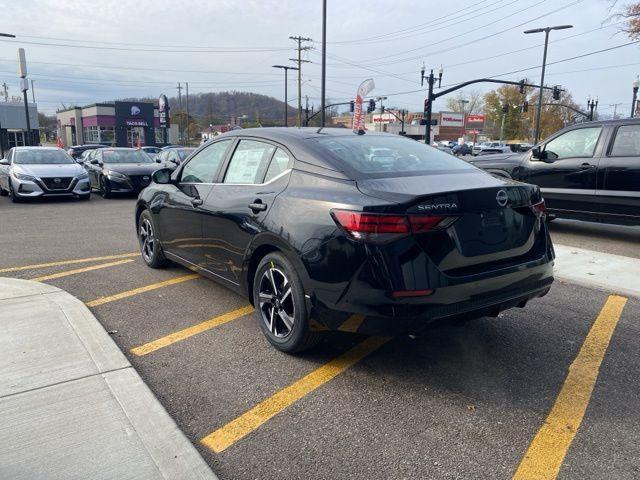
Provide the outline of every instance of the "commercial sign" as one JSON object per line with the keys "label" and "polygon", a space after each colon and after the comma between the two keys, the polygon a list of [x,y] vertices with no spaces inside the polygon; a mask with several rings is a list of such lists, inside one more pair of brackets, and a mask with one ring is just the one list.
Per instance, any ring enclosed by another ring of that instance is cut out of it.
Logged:
{"label": "commercial sign", "polygon": [[485,115],[481,114],[470,114],[466,116],[466,128],[476,130],[483,130],[485,121]]}
{"label": "commercial sign", "polygon": [[373,79],[368,79],[363,81],[357,90],[357,94],[354,106],[354,112],[353,119],[352,128],[354,132],[364,131],[365,129],[364,125],[363,102],[363,98],[375,88],[375,85]]}
{"label": "commercial sign", "polygon": [[170,124],[169,105],[167,97],[163,93],[159,98],[159,121],[160,127],[165,128],[169,128]]}
{"label": "commercial sign", "polygon": [[441,112],[440,117],[440,127],[455,127],[462,128],[464,124],[464,116],[462,113],[452,112]]}
{"label": "commercial sign", "polygon": [[397,120],[392,114],[388,113],[384,114],[378,114],[380,113],[373,115],[372,116],[371,122],[376,124],[383,123],[392,123]]}

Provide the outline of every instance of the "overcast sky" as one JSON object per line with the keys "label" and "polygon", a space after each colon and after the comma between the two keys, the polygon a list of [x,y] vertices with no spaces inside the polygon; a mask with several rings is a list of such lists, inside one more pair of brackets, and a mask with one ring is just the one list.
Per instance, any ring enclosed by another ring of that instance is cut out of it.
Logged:
{"label": "overcast sky", "polygon": [[[290,35],[301,35],[315,40],[305,58],[312,62],[303,66],[303,92],[317,107],[320,94],[321,0],[212,0],[204,1],[134,0],[100,1],[42,0],[0,0],[0,32],[16,34],[16,40],[0,39],[0,83],[7,82],[10,95],[20,95],[16,70],[16,48],[24,46],[39,109],[51,113],[64,104],[85,104],[127,97],[175,95],[177,82],[189,82],[190,92],[237,90],[255,92],[283,98],[283,73],[271,65],[290,63],[296,52]],[[570,23],[574,29],[552,32],[548,58],[549,63],[628,43],[617,19],[605,22],[610,15],[609,0],[450,0],[445,2],[405,0],[328,0],[327,98],[344,101],[353,97],[361,80],[373,78],[377,87],[371,94],[389,96],[386,104],[421,111],[425,93],[420,91],[419,72],[423,62],[430,68],[444,67],[443,86],[541,65],[543,34],[523,35],[523,29]],[[600,97],[599,112],[613,114],[614,105],[628,115],[632,94],[632,81],[640,71],[640,46],[636,44],[548,66],[547,84],[559,84],[568,89],[583,106],[588,95]],[[526,76],[538,83],[540,67],[507,75],[498,78],[518,80]],[[289,72],[289,104],[296,106],[295,72]],[[481,85],[483,92],[493,87]]]}

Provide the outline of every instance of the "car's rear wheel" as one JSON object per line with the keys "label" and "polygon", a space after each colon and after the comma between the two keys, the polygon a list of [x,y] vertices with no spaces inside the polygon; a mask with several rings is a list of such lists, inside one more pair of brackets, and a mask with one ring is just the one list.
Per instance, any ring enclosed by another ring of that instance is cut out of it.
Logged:
{"label": "car's rear wheel", "polygon": [[319,332],[311,331],[309,324],[309,314],[307,310],[302,283],[294,267],[288,259],[280,253],[275,252],[265,256],[260,262],[254,276],[253,289],[254,304],[258,323],[267,340],[277,349],[289,353],[299,352],[311,348],[317,344],[321,337]]}
{"label": "car's rear wheel", "polygon": [[159,243],[150,213],[146,210],[144,210],[139,217],[138,226],[138,236],[142,258],[149,267],[154,268],[160,268],[165,266],[169,263],[162,251],[162,249]]}
{"label": "car's rear wheel", "polygon": [[0,185],[0,196],[7,196],[8,194],[7,190],[6,192]]}

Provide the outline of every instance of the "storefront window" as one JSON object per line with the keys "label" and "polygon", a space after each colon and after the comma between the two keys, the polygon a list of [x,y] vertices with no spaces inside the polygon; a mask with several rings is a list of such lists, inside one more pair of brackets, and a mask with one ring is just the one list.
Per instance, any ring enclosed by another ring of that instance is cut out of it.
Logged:
{"label": "storefront window", "polygon": [[155,142],[156,144],[160,144],[164,143],[164,139],[163,134],[164,129],[162,128],[156,128],[154,129],[155,133]]}
{"label": "storefront window", "polygon": [[97,126],[92,126],[88,127],[84,127],[83,130],[84,142],[89,143],[98,143],[100,142],[100,138],[99,131]]}
{"label": "storefront window", "polygon": [[100,142],[106,144],[113,144],[115,139],[114,131],[114,127],[100,127]]}

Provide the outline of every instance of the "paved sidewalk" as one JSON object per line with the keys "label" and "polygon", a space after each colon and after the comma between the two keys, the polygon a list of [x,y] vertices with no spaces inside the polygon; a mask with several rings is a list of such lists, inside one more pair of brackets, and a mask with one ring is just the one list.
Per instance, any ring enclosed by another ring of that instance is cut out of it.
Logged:
{"label": "paved sidewalk", "polygon": [[621,294],[640,297],[640,259],[599,252],[573,247],[555,244],[556,258],[554,269],[554,275],[558,279],[584,286],[595,287]]}
{"label": "paved sidewalk", "polygon": [[31,281],[0,278],[0,479],[25,479],[213,479],[217,478],[157,400],[100,324],[82,302],[65,292],[52,286]]}

